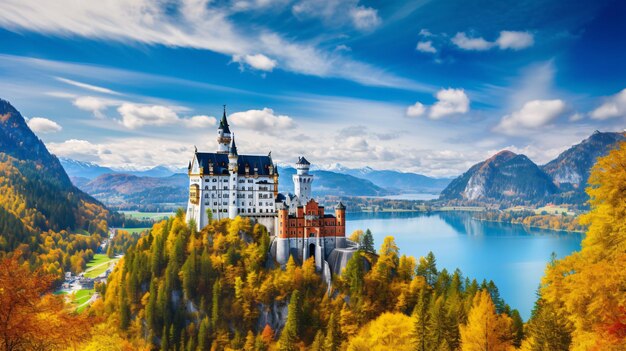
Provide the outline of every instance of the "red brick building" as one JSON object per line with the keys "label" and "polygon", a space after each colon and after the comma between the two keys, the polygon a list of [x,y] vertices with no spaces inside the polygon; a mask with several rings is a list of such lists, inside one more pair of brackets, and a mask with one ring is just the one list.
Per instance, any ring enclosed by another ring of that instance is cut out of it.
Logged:
{"label": "red brick building", "polygon": [[345,206],[340,203],[335,209],[334,215],[330,214],[326,214],[324,206],[320,206],[315,200],[311,199],[306,205],[297,207],[295,215],[289,215],[289,210],[285,207],[279,210],[277,237],[282,238],[300,238],[320,236],[321,237],[345,237]]}

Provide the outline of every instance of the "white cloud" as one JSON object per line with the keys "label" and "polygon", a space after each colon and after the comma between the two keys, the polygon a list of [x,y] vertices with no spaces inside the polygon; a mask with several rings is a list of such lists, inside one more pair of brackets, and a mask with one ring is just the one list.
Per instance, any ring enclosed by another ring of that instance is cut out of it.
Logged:
{"label": "white cloud", "polygon": [[251,67],[258,70],[267,71],[271,71],[277,66],[277,62],[262,54],[256,54],[254,55],[237,55],[233,56],[233,61],[242,64],[246,64]]}
{"label": "white cloud", "polygon": [[481,37],[471,38],[467,36],[465,32],[458,32],[451,40],[453,44],[462,49],[467,50],[482,51],[490,49],[494,44],[488,41]]}
{"label": "white cloud", "polygon": [[443,89],[437,92],[436,97],[438,100],[430,109],[429,117],[433,119],[438,119],[445,116],[453,114],[463,114],[469,111],[470,100],[463,89],[454,89],[451,88],[447,89]]}
{"label": "white cloud", "polygon": [[197,116],[193,116],[188,119],[185,119],[184,122],[188,128],[204,128],[216,125],[217,121],[215,117],[203,115],[199,115]]}
{"label": "white cloud", "polygon": [[408,107],[406,111],[406,115],[410,117],[417,117],[421,116],[425,113],[426,109],[426,108],[422,103],[418,102],[415,103],[415,104]]}
{"label": "white cloud", "polygon": [[98,154],[99,154],[99,150],[98,146],[91,143],[89,141],[77,139],[71,139],[60,143],[50,143],[46,144],[52,153],[58,156],[70,158],[85,161],[99,161]]}
{"label": "white cloud", "polygon": [[[354,60],[344,54],[316,46],[313,42],[299,42],[285,37],[256,23],[235,22],[231,19],[232,11],[216,2],[205,0],[185,0],[177,3],[177,11],[171,11],[171,7],[162,1],[136,0],[130,3],[124,0],[111,0],[97,3],[86,1],[77,2],[73,0],[43,1],[26,0],[5,0],[0,2],[0,27],[17,32],[28,31],[61,37],[76,36],[100,40],[110,40],[125,43],[131,42],[172,47],[183,47],[213,51],[230,57],[262,54],[276,61],[276,66],[287,71],[315,76],[340,78],[372,86],[390,86],[410,90],[429,90],[425,86],[368,64]],[[324,5],[320,17],[331,17],[363,28],[377,24],[379,20],[375,10],[359,6],[357,0],[334,0],[328,2],[336,5]],[[304,0],[317,10],[321,1]]]}
{"label": "white cloud", "polygon": [[381,21],[375,8],[359,5],[359,0],[328,0],[324,1],[314,0],[300,0],[295,3],[292,8],[293,14],[300,18],[318,18],[322,20],[327,24],[335,25],[350,24],[360,30],[369,30],[374,28],[379,25]]}
{"label": "white cloud", "polygon": [[420,36],[425,37],[429,37],[434,36],[428,29],[424,28],[422,28],[418,34]]}
{"label": "white cloud", "polygon": [[569,121],[574,122],[582,120],[584,118],[583,114],[577,112],[577,113],[572,114],[569,118]]}
{"label": "white cloud", "polygon": [[528,32],[512,31],[501,31],[496,43],[500,49],[507,49],[518,50],[526,48],[532,46],[534,43],[534,38],[532,34]]}
{"label": "white cloud", "polygon": [[169,107],[157,105],[141,105],[130,103],[124,103],[117,109],[121,116],[121,123],[126,127],[130,129],[135,129],[144,126],[149,125],[164,126],[162,125],[175,124],[179,119],[177,113]]}
{"label": "white cloud", "polygon": [[82,96],[74,99],[72,103],[73,105],[82,110],[92,112],[93,115],[98,118],[105,118],[103,111],[110,106],[114,106],[119,104],[119,102],[113,100],[91,96]]}
{"label": "white cloud", "polygon": [[418,117],[424,115],[428,110],[428,117],[432,119],[439,119],[446,116],[456,114],[466,114],[469,110],[470,100],[469,98],[463,89],[448,88],[439,90],[436,94],[437,101],[432,106],[428,107],[419,102],[417,102],[407,108],[405,114],[409,117]]}
{"label": "white cloud", "polygon": [[369,7],[358,6],[350,9],[350,15],[352,19],[354,25],[357,29],[364,30],[368,30],[376,27],[380,24],[381,20],[378,16],[377,10]]}
{"label": "white cloud", "polygon": [[556,99],[554,100],[535,100],[525,103],[521,109],[503,117],[500,122],[494,130],[510,135],[516,135],[547,125],[561,115],[562,115],[566,108],[565,103],[561,100]]}
{"label": "white cloud", "polygon": [[261,110],[251,110],[230,114],[229,121],[235,126],[242,127],[269,134],[277,134],[285,130],[295,128],[295,123],[291,117],[284,115],[276,115],[272,109],[268,108],[264,108]]}
{"label": "white cloud", "polygon": [[606,99],[604,103],[591,112],[590,114],[593,119],[603,120],[611,118],[620,117],[626,117],[626,88],[618,93]]}
{"label": "white cloud", "polygon": [[119,95],[121,94],[110,89],[93,85],[72,80],[60,77],[55,77],[57,80],[65,83],[71,85],[81,88],[101,93],[109,94],[114,95]]}
{"label": "white cloud", "polygon": [[464,32],[458,32],[451,40],[453,44],[460,48],[465,50],[480,51],[488,50],[494,47],[497,47],[502,50],[510,49],[513,50],[520,50],[532,46],[534,43],[534,37],[531,33],[524,31],[501,31],[497,39],[493,42],[488,41],[481,37],[470,37]]}
{"label": "white cloud", "polygon": [[34,117],[27,120],[27,124],[32,131],[36,133],[52,133],[61,131],[62,127],[57,123],[49,119],[42,117]]}
{"label": "white cloud", "polygon": [[432,41],[419,41],[417,45],[416,50],[421,51],[419,52],[435,53],[437,52],[436,48],[432,46]]}

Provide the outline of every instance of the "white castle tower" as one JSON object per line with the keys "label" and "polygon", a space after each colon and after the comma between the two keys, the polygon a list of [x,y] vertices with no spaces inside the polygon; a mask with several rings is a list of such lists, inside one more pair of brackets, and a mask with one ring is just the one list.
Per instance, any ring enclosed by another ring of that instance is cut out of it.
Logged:
{"label": "white castle tower", "polygon": [[237,192],[238,182],[238,158],[239,158],[235,141],[234,134],[232,140],[232,144],[230,148],[228,158],[229,162],[228,167],[230,175],[230,187],[229,202],[228,213],[230,219],[235,219],[238,214],[238,209],[237,202],[239,201]]}
{"label": "white castle tower", "polygon": [[309,174],[310,164],[304,157],[299,157],[296,167],[297,173],[293,175],[293,179],[295,195],[297,196],[299,204],[304,205],[311,199],[311,188],[313,180],[313,175]]}
{"label": "white castle tower", "polygon": [[218,135],[217,139],[218,143],[218,148],[217,153],[228,154],[229,152],[229,146],[231,142],[231,134],[227,120],[226,115],[226,108],[224,104],[224,109],[223,116],[220,121],[220,124],[217,131]]}

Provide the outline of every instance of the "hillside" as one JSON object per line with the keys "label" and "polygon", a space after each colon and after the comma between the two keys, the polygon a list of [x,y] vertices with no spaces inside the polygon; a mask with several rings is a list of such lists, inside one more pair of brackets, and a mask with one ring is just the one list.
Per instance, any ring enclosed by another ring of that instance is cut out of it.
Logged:
{"label": "hillside", "polygon": [[0,99],[0,235],[0,251],[11,251],[24,242],[34,248],[39,238],[35,234],[49,230],[56,231],[64,230],[73,231],[82,229],[95,231],[99,222],[105,219],[108,213],[102,205],[91,197],[74,187],[57,158],[49,153],[45,146],[30,129],[21,115],[9,102]]}
{"label": "hillside", "polygon": [[583,193],[588,180],[591,168],[596,161],[598,157],[606,155],[610,150],[614,149],[618,142],[626,140],[623,133],[605,132],[595,131],[591,136],[560,154],[558,157],[541,167],[553,180],[556,185],[563,191],[572,190],[574,189]]}
{"label": "hillside", "polygon": [[486,201],[504,201],[509,200],[514,202],[529,201],[534,202],[541,201],[547,197],[558,192],[558,188],[553,184],[551,179],[534,163],[524,155],[519,155],[509,151],[502,151],[488,159],[473,166],[465,173],[451,182],[449,186],[442,191],[440,199],[449,200],[457,199],[471,201],[481,200]]}

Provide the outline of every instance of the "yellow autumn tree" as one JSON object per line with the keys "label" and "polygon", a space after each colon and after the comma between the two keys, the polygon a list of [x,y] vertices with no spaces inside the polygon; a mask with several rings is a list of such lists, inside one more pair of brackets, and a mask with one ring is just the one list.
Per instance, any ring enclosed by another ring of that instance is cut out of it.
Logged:
{"label": "yellow autumn tree", "polygon": [[590,211],[581,218],[582,223],[589,226],[580,251],[554,263],[547,268],[541,291],[541,295],[551,307],[567,318],[573,326],[571,350],[626,350],[626,175],[626,143],[622,143],[619,148],[610,152],[607,156],[599,158],[592,170],[588,183],[587,193],[590,197]]}
{"label": "yellow autumn tree", "polygon": [[504,314],[498,315],[489,293],[487,290],[483,290],[474,295],[473,304],[468,316],[467,324],[460,327],[461,341],[463,351],[504,351],[513,350],[511,330],[512,319]]}
{"label": "yellow autumn tree", "polygon": [[386,312],[368,324],[355,336],[349,340],[347,351],[372,351],[395,350],[411,350],[414,348],[413,327],[412,318],[401,313],[392,313]]}

